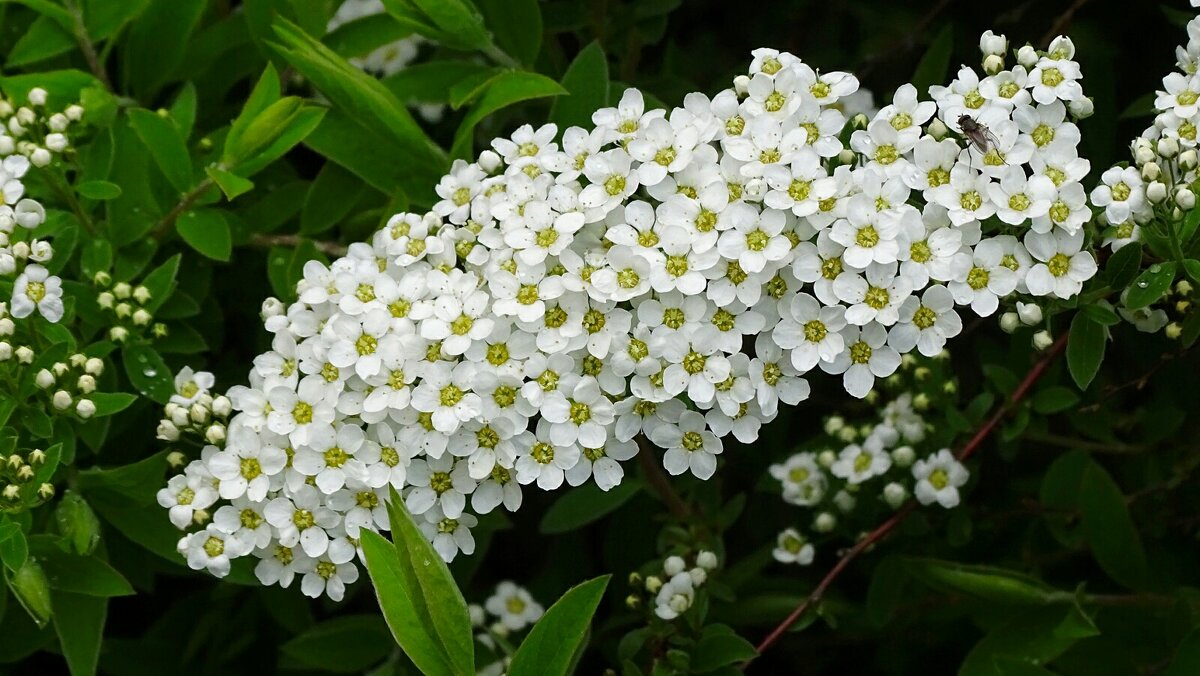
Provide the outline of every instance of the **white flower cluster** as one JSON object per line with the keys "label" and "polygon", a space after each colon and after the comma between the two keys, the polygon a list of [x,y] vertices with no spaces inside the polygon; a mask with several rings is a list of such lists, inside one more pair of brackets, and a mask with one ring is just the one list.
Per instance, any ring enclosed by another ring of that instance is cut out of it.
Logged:
{"label": "white flower cluster", "polygon": [[644,582],[644,588],[654,599],[654,614],[663,620],[672,621],[691,608],[695,601],[696,592],[707,582],[709,574],[718,567],[718,559],[712,551],[702,550],[696,554],[694,564],[690,568],[682,556],[675,555],[669,556],[663,562],[662,575],[648,576]]}
{"label": "white flower cluster", "polygon": [[46,211],[40,203],[25,196],[25,188],[22,179],[31,166],[44,167],[52,161],[53,154],[63,152],[69,146],[66,132],[71,123],[82,118],[83,109],[75,104],[64,111],[51,114],[44,110],[47,98],[46,90],[35,88],[28,93],[28,105],[18,106],[6,99],[0,97],[0,277],[16,276],[8,310],[13,318],[23,319],[37,312],[51,322],[58,322],[64,315],[61,278],[50,274],[45,266],[54,255],[52,243],[31,236],[27,239],[17,233],[16,226],[30,232],[46,221]]}
{"label": "white flower cluster", "polygon": [[527,589],[508,580],[498,583],[493,594],[481,605],[471,603],[468,607],[473,627],[479,632],[474,636],[477,642],[491,650],[499,659],[479,669],[478,676],[502,676],[507,670],[511,659],[509,645],[520,643],[512,639],[512,634],[533,626],[544,614],[544,607],[534,599]]}
{"label": "white flower cluster", "polygon": [[[947,448],[917,460],[914,446],[926,441],[927,424],[914,406],[915,396],[906,392],[892,400],[881,410],[879,422],[861,427],[850,426],[839,416],[830,417],[825,424],[826,433],[845,444],[840,451],[800,452],[769,468],[770,475],[782,484],[782,499],[790,504],[818,511],[812,521],[812,530],[822,534],[834,531],[838,518],[828,506],[841,513],[854,512],[862,492],[862,484],[877,478],[889,480],[879,491],[879,498],[893,509],[899,508],[912,493],[921,505],[938,504],[948,509],[957,506],[960,500],[959,489],[969,480],[969,473]],[[808,565],[814,559],[815,547],[799,528],[789,527],[778,534],[773,555],[778,562]],[[892,469],[908,470],[910,477],[898,477],[890,473]]]}
{"label": "white flower cluster", "polygon": [[[269,302],[263,311],[274,349],[256,358],[249,385],[228,391],[235,409],[224,449],[210,448],[185,474],[216,483],[234,518],[189,541],[223,555],[252,553],[271,566],[266,582],[290,581],[272,572],[282,564],[334,580],[353,559],[359,528],[387,528],[383,499],[394,486],[445,559],[474,551],[475,514],[519,507],[524,484],[546,490],[593,481],[605,491],[619,483],[642,438],[663,449],[668,473],[712,477],[727,435],[749,444],[780,407],[806,399],[813,369],[840,376],[848,393],[862,398],[911,351],[933,356],[962,328],[956,305],[989,316],[1010,293],[1069,298],[1095,270],[1082,227],[1089,214],[1081,184],[1089,164],[1076,155],[1079,133],[1068,112],[1086,109],[1070,41],[1059,37],[1048,54],[982,79],[968,67],[923,103],[909,84],[873,117],[849,125],[838,104],[859,87],[848,72],[819,73],[789,53],[757,49],[747,75],[713,98],[693,92],[673,111],[647,110],[637,90],[627,90],[616,107],[596,111],[590,130],[522,127],[471,163],[457,161],[435,189],[440,199],[428,214],[401,214],[334,264],[307,263],[294,305]],[[970,118],[975,141],[949,132]]]}

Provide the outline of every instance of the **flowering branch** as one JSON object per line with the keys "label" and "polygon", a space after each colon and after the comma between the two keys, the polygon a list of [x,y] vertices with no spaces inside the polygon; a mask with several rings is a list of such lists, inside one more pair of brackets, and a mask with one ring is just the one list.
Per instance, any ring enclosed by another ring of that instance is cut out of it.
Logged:
{"label": "flowering branch", "polygon": [[[888,535],[913,512],[918,503],[911,499],[895,513],[852,547],[825,576],[811,593],[755,648],[759,656],[779,640],[788,629],[804,616],[807,611],[820,601],[826,591],[855,558]],[[1009,397],[956,454],[957,460],[962,461],[974,454],[997,426],[1018,403],[1022,401],[1049,366],[1065,349],[1069,333],[1064,332],[1029,371],[1023,380]],[[742,664],[743,669],[749,664],[749,660]]]}

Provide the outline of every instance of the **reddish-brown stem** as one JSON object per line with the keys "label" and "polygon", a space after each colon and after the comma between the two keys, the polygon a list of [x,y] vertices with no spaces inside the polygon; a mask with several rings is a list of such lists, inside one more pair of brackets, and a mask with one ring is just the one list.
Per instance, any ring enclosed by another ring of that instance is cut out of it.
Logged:
{"label": "reddish-brown stem", "polygon": [[652,450],[654,446],[647,441],[643,436],[639,435],[636,439],[640,449],[637,458],[639,463],[653,492],[664,502],[673,516],[681,521],[686,520],[691,516],[692,511],[688,505],[675,491],[670,480],[665,474],[658,459],[658,455]]}
{"label": "reddish-brown stem", "polygon": [[[887,536],[914,511],[917,505],[916,500],[910,500],[897,511],[847,551],[804,600],[777,626],[760,643],[756,649],[759,656],[777,642],[787,630],[804,616],[807,611],[820,601],[824,594],[850,563],[866,550]],[[960,460],[965,460],[975,453],[1013,407],[1025,398],[1032,387],[1065,348],[1068,334],[1064,333],[1031,368],[1023,380],[1007,399],[985,423],[978,428],[973,436],[955,455]],[[750,664],[749,660],[742,664],[743,669]]]}

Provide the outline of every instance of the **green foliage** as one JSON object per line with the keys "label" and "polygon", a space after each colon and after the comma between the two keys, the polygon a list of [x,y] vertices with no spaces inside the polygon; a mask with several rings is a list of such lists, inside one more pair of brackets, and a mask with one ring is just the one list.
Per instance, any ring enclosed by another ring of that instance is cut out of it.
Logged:
{"label": "green foliage", "polygon": [[608,575],[581,584],[569,590],[550,607],[521,644],[513,656],[508,672],[515,676],[529,676],[540,674],[551,676],[565,676],[573,671],[577,653],[581,650],[592,618],[603,596],[609,581]]}

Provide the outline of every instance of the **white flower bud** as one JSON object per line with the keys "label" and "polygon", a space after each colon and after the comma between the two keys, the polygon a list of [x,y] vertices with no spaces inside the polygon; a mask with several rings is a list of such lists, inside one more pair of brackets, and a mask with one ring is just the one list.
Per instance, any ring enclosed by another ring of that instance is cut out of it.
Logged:
{"label": "white flower bud", "polygon": [[11,252],[14,257],[19,260],[24,260],[28,258],[30,254],[30,246],[28,242],[20,241],[12,245]]}
{"label": "white flower bud", "polygon": [[44,106],[46,103],[48,94],[46,90],[39,87],[35,87],[28,92],[28,99],[31,105],[38,106]]}
{"label": "white flower bud", "polygon": [[19,138],[24,136],[26,130],[15,116],[8,119],[7,126],[9,131],[13,137]]}
{"label": "white flower bud", "polygon": [[646,591],[652,594],[657,593],[661,589],[662,583],[661,579],[656,576],[648,576],[645,580],[645,587]]}
{"label": "white flower bud", "polygon": [[104,364],[102,360],[95,357],[87,358],[84,367],[85,372],[93,376],[98,376],[102,375],[104,368]]}
{"label": "white flower bud", "polygon": [[169,466],[174,469],[178,469],[184,466],[187,462],[187,458],[185,454],[179,451],[171,451],[167,456],[166,460]]}
{"label": "white flower bud", "polygon": [[6,317],[1,319],[0,320],[0,336],[11,336],[15,331],[15,324],[12,319]]}
{"label": "white flower bud", "polygon": [[42,389],[48,389],[55,384],[55,377],[48,369],[41,369],[37,374],[35,378],[35,382],[38,387]]}
{"label": "white flower bud", "polygon": [[224,426],[217,424],[213,424],[205,431],[205,439],[211,444],[218,445],[224,442],[226,437],[226,432]]}
{"label": "white flower bud", "polygon": [[1089,118],[1094,114],[1094,100],[1090,97],[1084,97],[1067,102],[1067,107],[1071,114],[1078,120]]}
{"label": "white flower bud", "polygon": [[153,319],[152,314],[143,308],[138,308],[133,314],[133,321],[136,326],[147,326]]}
{"label": "white flower bud", "polygon": [[174,424],[178,427],[183,428],[189,426],[190,422],[187,409],[183,407],[179,407],[168,414]]}
{"label": "white flower bud", "polygon": [[1184,171],[1189,171],[1197,167],[1197,151],[1194,149],[1188,149],[1180,153],[1178,160],[1179,165]]}
{"label": "white flower bud", "polygon": [[685,568],[685,563],[681,557],[677,556],[669,556],[663,563],[664,573],[669,577],[673,577],[682,572]]}
{"label": "white flower bud", "polygon": [[1026,325],[1031,326],[1041,323],[1043,318],[1043,313],[1041,307],[1036,303],[1026,303],[1018,301],[1017,306],[1017,313],[1022,323]]}
{"label": "white flower bud", "polygon": [[137,303],[144,305],[152,299],[152,295],[149,289],[143,285],[139,285],[133,289],[132,296]]}
{"label": "white flower bud", "polygon": [[1167,197],[1167,186],[1160,181],[1155,180],[1150,182],[1146,190],[1146,198],[1153,204],[1161,204]]}
{"label": "white flower bud", "polygon": [[110,292],[106,291],[98,294],[97,297],[97,302],[98,306],[104,309],[113,309],[115,301],[115,296]]}
{"label": "white flower bud", "polygon": [[64,390],[57,390],[52,397],[52,404],[55,409],[60,410],[66,410],[72,405],[73,401],[69,393]]}
{"label": "white flower bud", "polygon": [[213,399],[212,404],[212,411],[215,416],[222,417],[228,417],[232,411],[232,405],[228,397],[222,395]]}
{"label": "white flower bud", "polygon": [[71,105],[64,111],[67,118],[73,121],[77,121],[81,120],[85,109],[79,105]]}
{"label": "white flower bud", "polygon": [[1008,49],[1008,44],[1006,36],[994,34],[992,30],[987,30],[982,35],[980,39],[979,46],[981,53],[986,56],[992,55],[1001,56],[1005,55]]}
{"label": "white flower bud", "polygon": [[1051,333],[1047,330],[1043,330],[1035,333],[1032,339],[1032,346],[1039,351],[1049,348],[1054,342]]}
{"label": "white flower bud", "polygon": [[209,409],[196,402],[189,409],[189,418],[196,423],[204,423],[208,422],[211,413]]}
{"label": "white flower bud", "polygon": [[269,318],[283,315],[286,309],[285,305],[278,299],[274,297],[268,297],[263,302],[260,310],[260,314],[264,321]]}
{"label": "white flower bud", "polygon": [[81,399],[76,406],[76,412],[82,419],[87,419],[93,416],[96,412],[96,406],[94,402],[88,399]]}
{"label": "white flower bud", "polygon": [[1144,180],[1149,181],[1155,181],[1161,176],[1161,169],[1158,163],[1153,161],[1148,161],[1142,165],[1141,175]]}
{"label": "white flower bud", "polygon": [[982,65],[985,72],[990,75],[995,75],[1004,69],[1005,63],[1002,56],[994,55],[989,55],[984,58]]}
{"label": "white flower bud", "polygon": [[[1147,142],[1136,144],[1133,150],[1134,161],[1139,165],[1145,165],[1154,161],[1156,157],[1152,146]],[[1145,141],[1143,138],[1139,140]]]}
{"label": "white flower bud", "polygon": [[1018,63],[1030,71],[1035,66],[1039,59],[1037,52],[1033,47],[1027,44],[1018,49],[1017,56]]}
{"label": "white flower bud", "polygon": [[845,422],[843,418],[835,415],[836,416],[831,416],[825,421],[824,430],[827,434],[833,435],[845,426]]}
{"label": "white flower bud", "polygon": [[5,156],[14,154],[15,150],[15,142],[13,138],[0,132],[0,156]]}
{"label": "white flower bud", "polygon": [[0,341],[0,361],[7,361],[12,358],[13,353],[13,349],[10,343],[6,341]]}
{"label": "white flower bud", "polygon": [[1049,57],[1057,60],[1068,59],[1072,59],[1076,53],[1074,43],[1069,37],[1060,35],[1053,39],[1049,46],[1048,53]]}
{"label": "white flower bud", "polygon": [[748,75],[737,75],[733,81],[733,88],[739,99],[747,96],[750,79]]}
{"label": "white flower bud", "polygon": [[935,139],[940,141],[948,134],[949,130],[947,126],[938,118],[934,118],[929,124],[927,128],[928,133]]}
{"label": "white flower bud", "polygon": [[35,166],[41,168],[49,165],[52,160],[52,155],[49,150],[39,147],[32,152],[29,157],[31,163]]}
{"label": "white flower bud", "polygon": [[116,304],[115,313],[118,318],[124,319],[130,317],[133,311],[133,307],[130,303],[124,302]]}
{"label": "white flower bud", "polygon": [[112,341],[116,343],[124,343],[128,337],[128,329],[120,326],[115,326],[110,329],[109,336]]}
{"label": "white flower bud", "polygon": [[69,366],[64,362],[55,362],[50,368],[57,377],[61,377],[65,375],[69,370]]}
{"label": "white flower bud", "polygon": [[1013,312],[1004,312],[1000,318],[1000,326],[1003,331],[1007,333],[1013,333],[1020,325],[1020,320],[1018,315]]}
{"label": "white flower bud", "polygon": [[744,188],[744,196],[756,199],[760,199],[765,195],[769,188],[765,180],[760,178],[752,178],[745,183]]}
{"label": "white flower bud", "polygon": [[841,165],[849,165],[853,164],[856,158],[856,155],[853,150],[848,149],[844,149],[838,153],[838,163]]}
{"label": "white flower bud", "polygon": [[482,169],[489,174],[493,173],[501,166],[501,159],[498,154],[491,150],[486,150],[481,152],[477,161]]}
{"label": "white flower bud", "polygon": [[831,450],[827,449],[819,453],[817,459],[819,465],[824,468],[828,469],[836,462],[837,458],[836,454]]}
{"label": "white flower bud", "polygon": [[834,505],[843,513],[848,513],[853,511],[857,503],[856,498],[848,492],[844,490],[840,490],[834,495],[833,500]]}
{"label": "white flower bud", "polygon": [[910,446],[905,445],[898,447],[891,452],[891,456],[895,465],[901,468],[909,467],[915,460],[915,450]]}
{"label": "white flower bud", "polygon": [[897,509],[903,505],[907,498],[907,489],[902,485],[895,482],[891,482],[886,485],[883,490],[882,496],[886,504],[893,509]]}
{"label": "white flower bud", "polygon": [[33,350],[27,346],[19,346],[15,352],[18,362],[22,364],[29,364],[33,361],[35,354]]}
{"label": "white flower bud", "polygon": [[483,627],[486,619],[484,608],[477,604],[470,604],[468,607],[469,615],[472,626],[478,628]]}
{"label": "white flower bud", "polygon": [[913,399],[913,405],[916,410],[921,411],[927,410],[931,402],[929,396],[923,392],[916,395]]}
{"label": "white flower bud", "polygon": [[1173,158],[1179,151],[1178,141],[1172,137],[1164,137],[1157,142],[1157,151],[1160,156],[1164,158]]}
{"label": "white flower bud", "polygon": [[90,394],[96,390],[96,383],[94,377],[86,374],[80,376],[77,382],[77,389],[84,394]]}
{"label": "white flower bud", "polygon": [[698,587],[704,584],[707,580],[707,571],[700,567],[695,567],[688,571],[688,573],[692,580],[694,586]]}
{"label": "white flower bud", "polygon": [[48,119],[48,125],[51,130],[55,132],[62,132],[66,130],[70,122],[64,114],[60,113],[55,113]]}
{"label": "white flower bud", "polygon": [[820,512],[815,518],[813,524],[813,529],[819,533],[829,533],[836,527],[837,521],[836,516],[828,512]]}
{"label": "white flower bud", "polygon": [[60,153],[66,149],[68,145],[67,137],[61,133],[56,132],[47,135],[45,139],[46,147],[53,152]]}
{"label": "white flower bud", "polygon": [[125,300],[131,297],[132,293],[132,286],[126,282],[119,282],[113,286],[113,292],[118,300]]}
{"label": "white flower bud", "polygon": [[706,550],[702,550],[697,555],[696,559],[697,565],[709,571],[714,570],[718,567],[719,563],[717,557],[713,552]]}
{"label": "white flower bud", "polygon": [[37,117],[35,112],[31,109],[27,107],[20,107],[16,113],[16,118],[21,125],[27,126],[33,124]]}
{"label": "white flower bud", "polygon": [[1185,186],[1181,186],[1175,193],[1175,202],[1178,207],[1185,211],[1191,210],[1195,206],[1196,200],[1195,194]]}

